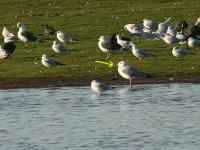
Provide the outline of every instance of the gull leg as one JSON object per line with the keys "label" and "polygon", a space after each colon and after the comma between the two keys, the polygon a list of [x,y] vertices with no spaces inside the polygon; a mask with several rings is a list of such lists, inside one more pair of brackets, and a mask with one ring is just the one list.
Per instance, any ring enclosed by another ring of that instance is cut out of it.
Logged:
{"label": "gull leg", "polygon": [[132,88],[131,78],[130,80],[129,78],[130,88]]}
{"label": "gull leg", "polygon": [[28,46],[27,42],[25,42],[25,48],[29,47]]}
{"label": "gull leg", "polygon": [[107,56],[106,60],[107,59],[111,58],[110,57],[110,53],[108,51]]}

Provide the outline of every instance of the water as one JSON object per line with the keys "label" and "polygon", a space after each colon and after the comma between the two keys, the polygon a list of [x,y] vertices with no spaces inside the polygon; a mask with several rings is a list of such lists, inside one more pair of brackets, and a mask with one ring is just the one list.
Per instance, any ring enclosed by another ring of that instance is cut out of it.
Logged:
{"label": "water", "polygon": [[99,96],[91,91],[90,87],[69,87],[59,88],[37,89],[20,89],[0,90],[0,150],[64,150],[68,149],[73,150],[148,150],[198,150],[200,146],[200,93],[199,95],[200,84],[160,84],[156,85],[136,85],[134,90],[130,90],[127,86],[117,86],[111,91]]}

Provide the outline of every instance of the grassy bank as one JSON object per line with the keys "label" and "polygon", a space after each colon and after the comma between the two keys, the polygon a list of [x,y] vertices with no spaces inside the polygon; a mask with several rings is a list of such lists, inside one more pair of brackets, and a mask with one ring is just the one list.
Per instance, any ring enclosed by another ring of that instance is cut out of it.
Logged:
{"label": "grassy bank", "polygon": [[[143,18],[148,18],[162,23],[167,17],[172,17],[171,25],[174,25],[176,21],[184,19],[190,24],[194,24],[199,16],[200,18],[199,8],[200,2],[195,0],[190,1],[184,0],[170,1],[172,0],[147,0],[143,1],[127,0],[121,0],[117,1],[113,0],[104,0],[100,1],[94,0],[55,0],[57,1],[45,0],[42,1],[38,0],[10,0],[12,1],[1,0],[0,5],[1,6],[0,13],[0,29],[5,26],[16,35],[18,30],[16,25],[19,21],[23,22],[28,29],[30,31],[42,38],[46,38],[44,34],[44,28],[42,25],[47,24],[52,25],[57,31],[60,30],[71,35],[79,41],[73,44],[69,44],[66,46],[72,50],[66,54],[56,54],[51,48],[53,40],[47,40],[42,43],[29,43],[29,48],[24,48],[24,44],[21,42],[16,42],[17,48],[11,59],[4,60],[0,60],[0,79],[7,79],[36,78],[55,77],[67,78],[76,77],[87,77],[106,76],[110,77],[119,73],[116,68],[108,68],[107,66],[93,62],[96,60],[106,61],[106,54],[99,49],[97,44],[99,36],[104,35],[111,36],[113,32],[120,34],[124,34],[132,39],[132,41],[136,43],[136,38],[127,34],[123,28],[124,25],[130,23],[142,24]],[[110,60],[116,65],[120,60],[124,60],[133,66],[134,66],[155,76],[165,75],[191,74],[200,75],[200,51],[184,46],[186,48],[198,54],[195,54],[183,59],[180,64],[179,60],[172,55],[170,46],[160,40],[151,42],[147,40],[142,39],[138,46],[150,51],[158,57],[144,59],[142,63],[139,63],[138,59],[134,56],[130,50],[125,53],[117,53],[111,54]],[[41,64],[40,58],[44,53],[58,61],[66,64],[66,65],[53,68],[51,72]],[[1,44],[3,44],[3,36],[0,37]],[[57,40],[55,34],[53,39]]]}

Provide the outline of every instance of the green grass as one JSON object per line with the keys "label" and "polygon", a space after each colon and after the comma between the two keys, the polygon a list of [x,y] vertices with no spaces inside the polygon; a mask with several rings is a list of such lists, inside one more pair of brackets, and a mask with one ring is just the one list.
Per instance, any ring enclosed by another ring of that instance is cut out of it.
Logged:
{"label": "green grass", "polygon": [[[16,35],[18,30],[16,24],[20,21],[24,23],[28,30],[45,39],[43,25],[46,24],[52,25],[57,30],[64,31],[80,41],[76,43],[66,45],[72,50],[68,53],[63,55],[57,54],[51,49],[52,41],[46,41],[42,43],[29,43],[29,48],[24,48],[24,44],[21,42],[17,42],[17,48],[11,59],[4,60],[0,60],[0,79],[7,79],[36,78],[41,77],[60,77],[69,78],[73,76],[77,77],[98,76],[110,76],[118,74],[116,68],[109,68],[105,65],[93,62],[96,60],[106,61],[106,54],[99,49],[97,44],[99,36],[104,35],[111,36],[113,32],[120,34],[124,34],[132,38],[132,42],[136,42],[136,38],[129,35],[124,31],[123,26],[126,24],[131,23],[142,24],[143,18],[148,18],[162,23],[167,17],[172,17],[172,21],[171,25],[174,25],[176,21],[184,19],[190,24],[194,24],[200,14],[199,8],[200,4],[200,1],[192,0],[188,3],[188,0],[142,0],[138,1],[132,0],[103,0],[99,1],[95,0],[42,0],[44,1],[36,0],[10,0],[12,1],[1,0],[0,5],[0,26],[1,30],[5,26]],[[184,47],[198,54],[183,59],[181,63],[181,70],[179,60],[172,55],[170,46],[162,41],[156,41],[150,42],[144,39],[142,39],[138,46],[151,51],[158,57],[144,59],[142,63],[138,63],[138,59],[129,50],[126,54],[120,53],[112,53],[110,60],[116,65],[120,60],[124,60],[133,66],[150,73],[153,75],[186,74],[200,74],[200,51],[193,49],[186,46]],[[67,65],[52,68],[51,72],[41,64],[40,58],[44,53],[58,61],[66,64]],[[0,37],[1,44],[3,44],[3,36]],[[55,34],[53,38],[57,40]],[[118,26],[114,24],[118,22]]]}

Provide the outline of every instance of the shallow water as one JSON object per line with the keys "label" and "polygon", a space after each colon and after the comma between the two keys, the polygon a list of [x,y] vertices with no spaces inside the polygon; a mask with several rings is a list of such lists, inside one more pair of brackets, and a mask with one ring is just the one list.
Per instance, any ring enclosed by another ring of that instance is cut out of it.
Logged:
{"label": "shallow water", "polygon": [[100,96],[95,93],[88,87],[70,87],[42,89],[22,89],[0,90],[0,150],[64,150],[68,149],[73,150],[131,150],[135,149],[150,150],[198,150],[200,147],[200,98],[199,92],[200,84],[158,84],[154,85],[141,85],[135,86],[131,91],[128,86],[117,86],[112,90]]}

